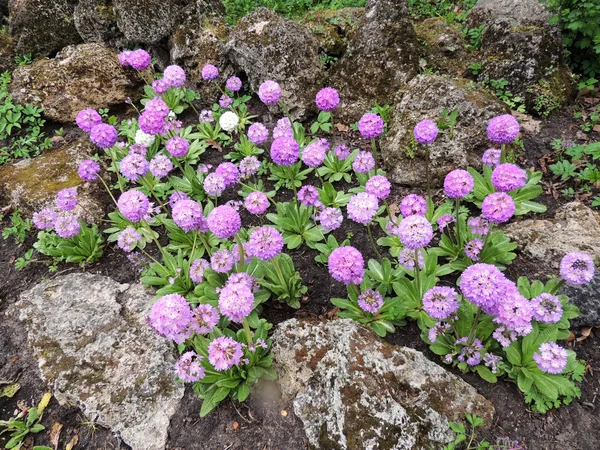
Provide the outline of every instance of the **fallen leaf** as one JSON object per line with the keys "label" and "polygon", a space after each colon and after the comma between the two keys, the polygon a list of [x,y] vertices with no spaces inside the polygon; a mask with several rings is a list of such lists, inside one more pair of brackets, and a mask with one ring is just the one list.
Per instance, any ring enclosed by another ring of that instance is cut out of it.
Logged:
{"label": "fallen leaf", "polygon": [[217,141],[211,140],[207,140],[206,143],[220,152],[222,152],[222,147]]}
{"label": "fallen leaf", "polygon": [[283,417],[287,417],[288,414],[287,411],[283,410],[282,409],[281,414]]}
{"label": "fallen leaf", "polygon": [[72,450],[74,447],[78,442],[78,436],[79,435],[75,434],[66,446],[65,449],[66,450]]}
{"label": "fallen leaf", "polygon": [[598,132],[600,132],[600,125],[596,125],[593,127],[593,131]]}
{"label": "fallen leaf", "polygon": [[49,438],[51,443],[57,450],[61,431],[64,425],[58,422],[53,422],[49,436]]}
{"label": "fallen leaf", "polygon": [[517,112],[513,112],[513,115],[520,121],[522,129],[532,134],[539,134],[541,127],[541,121],[533,119],[533,117],[529,115]]}
{"label": "fallen leaf", "polygon": [[50,402],[52,395],[50,392],[44,394],[37,408],[38,410],[38,415],[41,415]]}
{"label": "fallen leaf", "polygon": [[2,388],[0,388],[0,397],[4,397],[11,398],[17,393],[21,386],[17,383],[13,383],[6,386]]}
{"label": "fallen leaf", "polygon": [[336,130],[340,132],[344,132],[345,133],[349,131],[349,126],[340,123],[336,123],[335,126]]}
{"label": "fallen leaf", "polygon": [[588,328],[584,328],[581,332],[581,336],[576,339],[577,342],[580,342],[586,339],[590,336],[592,328],[590,327]]}
{"label": "fallen leaf", "polygon": [[8,262],[10,266],[11,265],[14,263],[14,262],[16,258],[14,257],[16,256],[11,256]]}
{"label": "fallen leaf", "polygon": [[565,340],[569,342],[575,340],[575,336],[573,332],[571,330],[570,333],[569,337],[565,338],[567,339]]}

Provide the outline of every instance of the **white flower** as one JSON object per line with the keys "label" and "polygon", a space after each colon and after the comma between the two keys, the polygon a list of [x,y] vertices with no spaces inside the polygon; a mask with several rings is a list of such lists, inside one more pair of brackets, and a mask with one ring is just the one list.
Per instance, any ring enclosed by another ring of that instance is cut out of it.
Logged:
{"label": "white flower", "polygon": [[169,112],[167,118],[172,120],[177,118],[176,114],[174,113],[176,112],[170,111]]}
{"label": "white flower", "polygon": [[135,139],[135,143],[144,145],[146,147],[151,147],[155,140],[155,136],[144,133],[141,129],[136,131]]}
{"label": "white flower", "polygon": [[235,113],[231,111],[227,111],[221,115],[219,121],[220,127],[224,130],[229,132],[234,130],[237,126],[239,122],[239,117]]}

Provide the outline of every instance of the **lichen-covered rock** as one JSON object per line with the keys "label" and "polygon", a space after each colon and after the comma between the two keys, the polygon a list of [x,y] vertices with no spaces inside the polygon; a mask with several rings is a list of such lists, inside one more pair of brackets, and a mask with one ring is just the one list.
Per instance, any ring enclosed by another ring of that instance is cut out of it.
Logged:
{"label": "lichen-covered rock", "polygon": [[[300,24],[283,18],[266,8],[259,8],[239,22],[232,32],[227,45],[228,56],[236,68],[246,73],[253,90],[257,92],[261,83],[266,80],[274,80],[282,86],[282,99],[294,119],[303,118],[311,111],[315,109],[314,102],[316,93],[322,86],[324,78],[324,67],[320,61],[317,44],[311,33]],[[273,105],[272,111],[281,113],[281,108]]]}
{"label": "lichen-covered rock", "polygon": [[348,319],[342,319],[326,322],[302,321],[291,319],[279,325],[273,336],[274,365],[277,371],[284,396],[294,399],[294,412],[302,420],[310,445],[317,449],[407,450],[412,449],[427,450],[440,449],[454,437],[447,422],[463,420],[465,412],[478,414],[489,421],[495,413],[491,403],[478,394],[474,388],[429,360],[420,352],[404,347],[397,347],[380,340],[369,330]]}
{"label": "lichen-covered rock", "polygon": [[81,39],[75,27],[73,19],[73,9],[70,2],[66,0],[9,0],[9,31],[15,42],[15,50],[17,54],[25,54],[30,53],[43,56],[51,55],[66,46],[79,43]]}
{"label": "lichen-covered rock", "polygon": [[330,84],[340,91],[341,106],[336,110],[336,116],[347,120],[356,120],[376,104],[391,103],[399,89],[403,88],[417,73],[419,60],[416,35],[411,23],[406,0],[368,0],[365,9],[364,18],[354,38],[349,45],[344,57],[333,67]]}
{"label": "lichen-covered rock", "polygon": [[122,67],[118,60],[116,52],[97,42],[64,48],[54,59],[41,59],[30,65],[18,67],[13,73],[13,78],[11,87],[13,98],[18,103],[31,103],[44,109],[44,115],[53,120],[64,123],[73,122],[78,112],[86,108],[100,108],[122,103],[129,97],[135,100],[141,96],[140,79],[133,70]]}
{"label": "lichen-covered rock", "polygon": [[12,71],[16,65],[14,59],[14,55],[13,42],[8,32],[0,28],[0,73],[7,71]]}
{"label": "lichen-covered rock", "polygon": [[597,271],[595,276],[590,283],[578,286],[568,285],[564,286],[560,293],[569,296],[571,302],[579,308],[581,313],[579,317],[570,320],[571,327],[591,327],[600,326],[600,273]]}
{"label": "lichen-covered rock", "polygon": [[328,63],[327,59],[333,59],[341,57],[346,52],[349,42],[355,37],[364,16],[364,8],[345,8],[338,10],[318,10],[311,13],[301,22],[312,31],[314,37],[318,44],[321,57]]}
{"label": "lichen-covered rock", "polygon": [[0,198],[30,216],[36,211],[45,207],[55,207],[56,194],[62,189],[76,187],[78,192],[79,204],[74,211],[77,216],[88,222],[93,222],[104,216],[103,205],[100,200],[99,195],[101,188],[97,183],[85,183],[79,178],[77,170],[81,161],[88,158],[95,152],[94,146],[88,138],[80,139],[56,149],[48,151],[33,159],[25,159],[13,164],[0,166]]}
{"label": "lichen-covered rock", "polygon": [[529,111],[542,114],[561,107],[571,95],[572,87],[571,75],[565,63],[561,33],[558,25],[549,23],[551,14],[539,0],[479,0],[469,14],[468,23],[470,27],[484,26],[481,38],[481,49],[483,66],[480,76],[492,79],[506,79],[509,83],[508,87],[513,94],[523,99]]}
{"label": "lichen-covered rock", "polygon": [[95,42],[102,42],[117,47],[126,46],[126,41],[124,35],[119,29],[117,23],[117,17],[112,6],[112,0],[79,0],[74,10],[74,21],[76,28],[84,42],[88,43]]}
{"label": "lichen-covered rock", "polygon": [[443,111],[458,110],[457,121],[453,129],[439,134],[435,142],[429,146],[431,162],[431,176],[433,184],[440,184],[447,173],[454,168],[465,168],[469,165],[480,166],[482,153],[491,146],[487,138],[486,130],[488,121],[493,117],[507,112],[507,106],[483,90],[467,88],[465,80],[454,80],[444,77],[432,75],[419,75],[410,82],[400,102],[396,105],[388,133],[381,142],[381,153],[392,180],[397,183],[409,186],[423,186],[426,181],[425,153],[423,148],[415,143],[412,130],[417,122],[426,119],[437,121],[441,119]]}
{"label": "lichen-covered rock", "polygon": [[173,345],[152,331],[145,321],[153,297],[140,285],[120,284],[105,276],[88,274],[71,274],[41,283],[23,294],[16,307],[20,312],[20,319],[26,321],[29,342],[38,360],[42,376],[50,385],[55,398],[62,404],[74,404],[80,406],[86,416],[118,433],[133,450],[163,450],[167,441],[170,418],[175,412],[184,393],[183,385],[176,383],[174,377],[175,350]]}
{"label": "lichen-covered rock", "polygon": [[421,54],[426,63],[425,68],[429,68],[435,71],[443,74],[460,75],[464,73],[467,68],[469,63],[469,59],[465,43],[461,29],[458,25],[449,23],[443,18],[439,17],[425,19],[415,24],[414,26],[421,50]]}

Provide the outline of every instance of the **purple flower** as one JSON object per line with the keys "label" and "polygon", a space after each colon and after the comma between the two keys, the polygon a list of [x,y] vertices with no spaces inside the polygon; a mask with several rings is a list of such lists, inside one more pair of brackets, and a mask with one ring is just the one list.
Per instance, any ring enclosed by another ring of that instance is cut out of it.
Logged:
{"label": "purple flower", "polygon": [[269,205],[269,201],[267,196],[262,192],[258,191],[254,191],[247,196],[244,203],[245,208],[252,214],[262,214],[268,209]]}
{"label": "purple flower", "polygon": [[95,161],[89,159],[81,162],[78,169],[78,174],[81,179],[88,182],[96,180],[100,171],[100,165]]}
{"label": "purple flower", "polygon": [[358,297],[358,305],[363,311],[368,312],[373,314],[377,314],[380,310],[383,305],[383,299],[382,295],[378,292],[372,289],[368,289],[360,294]]}
{"label": "purple flower", "polygon": [[192,331],[198,334],[208,334],[212,332],[219,321],[219,314],[216,308],[207,304],[199,304],[192,312],[192,318],[189,327]]}
{"label": "purple flower", "polygon": [[53,229],[54,225],[57,218],[57,212],[49,208],[45,208],[33,214],[33,222],[35,226],[39,229]]}
{"label": "purple flower", "polygon": [[329,87],[327,87],[322,89],[317,93],[316,98],[316,103],[319,109],[323,111],[331,111],[336,108],[339,104],[339,95],[336,89]]}
{"label": "purple flower", "polygon": [[128,154],[138,154],[142,156],[146,156],[147,152],[147,149],[145,145],[141,144],[134,144],[130,146]]}
{"label": "purple flower", "polygon": [[350,154],[351,153],[347,146],[343,144],[339,145],[334,148],[334,153],[337,158],[341,160],[345,160]]}
{"label": "purple flower", "polygon": [[217,79],[219,75],[219,71],[217,67],[211,64],[206,64],[202,69],[201,74],[203,79],[207,81],[211,81]]}
{"label": "purple flower", "polygon": [[525,297],[521,295],[515,285],[511,284],[506,293],[499,299],[495,313],[497,316],[496,321],[511,329],[517,330],[526,328],[531,326],[531,321],[533,317],[533,310],[529,301]]}
{"label": "purple flower", "polygon": [[201,361],[205,358],[197,354],[193,351],[189,351],[182,354],[175,365],[175,370],[178,377],[185,382],[197,382],[205,377],[205,368],[201,366]]}
{"label": "purple flower", "polygon": [[166,67],[164,71],[163,78],[169,87],[176,88],[181,87],[185,84],[186,78],[185,72],[180,66],[176,65],[171,65]]}
{"label": "purple flower", "polygon": [[127,58],[127,62],[128,62],[130,66],[139,71],[143,71],[149,67],[151,63],[151,58],[149,54],[145,50],[141,49],[138,49],[130,53]]}
{"label": "purple flower", "polygon": [[205,123],[210,123],[214,122],[214,118],[211,110],[202,110],[200,113],[199,118],[200,122]]}
{"label": "purple flower", "polygon": [[101,123],[93,126],[90,132],[90,139],[93,143],[99,147],[104,149],[112,147],[116,143],[118,135],[117,131],[112,125]]}
{"label": "purple flower", "polygon": [[254,256],[262,260],[266,261],[270,260],[281,253],[284,243],[281,233],[274,228],[266,225],[255,230],[250,234],[249,243],[250,253]]}
{"label": "purple flower", "polygon": [[132,252],[136,246],[138,242],[142,240],[141,234],[137,232],[134,228],[128,227],[119,233],[117,241],[118,246],[124,251],[128,253]]}
{"label": "purple flower", "polygon": [[455,216],[448,214],[444,214],[439,218],[437,222],[439,230],[442,231],[451,223],[456,222],[456,220]]}
{"label": "purple flower", "polygon": [[568,354],[567,350],[553,342],[545,342],[540,345],[538,352],[533,354],[533,358],[541,371],[551,374],[558,374],[564,371],[567,365]]}
{"label": "purple flower", "polygon": [[277,124],[273,131],[273,139],[277,139],[281,137],[286,137],[293,138],[294,134],[291,122],[287,117],[285,117],[278,120]]}
{"label": "purple flower", "polygon": [[231,185],[236,184],[239,178],[239,171],[237,167],[233,163],[229,162],[225,162],[220,164],[216,167],[215,173],[223,178],[226,187]]}
{"label": "purple flower", "polygon": [[169,153],[174,157],[178,158],[183,157],[187,154],[189,147],[189,142],[185,139],[181,137],[176,136],[169,139],[166,144],[166,148]]}
{"label": "purple flower", "polygon": [[124,50],[123,52],[119,53],[118,57],[120,64],[126,67],[130,65],[129,62],[129,58],[130,56],[133,52],[130,50]]}
{"label": "purple flower", "polygon": [[241,219],[239,213],[233,208],[226,205],[222,205],[212,210],[208,217],[208,226],[211,232],[217,237],[221,239],[227,239],[232,237],[241,229]]}
{"label": "purple flower", "polygon": [[329,142],[325,139],[320,139],[315,141],[305,147],[302,153],[302,161],[308,166],[314,168],[318,167],[322,164],[325,159],[327,151],[329,147]]}
{"label": "purple flower", "polygon": [[498,223],[502,223],[506,222],[514,215],[516,208],[514,201],[511,196],[503,192],[493,193],[485,197],[482,204],[482,214],[484,218],[491,222]]}
{"label": "purple flower", "polygon": [[165,129],[165,116],[159,111],[143,111],[139,118],[139,126],[141,130],[145,133],[149,135],[153,135],[162,134]]}
{"label": "purple flower", "polygon": [[588,283],[593,279],[595,270],[594,262],[588,254],[579,252],[571,252],[564,256],[560,264],[560,276],[568,283],[574,285],[580,285]]}
{"label": "purple flower", "polygon": [[179,200],[174,206],[172,210],[173,221],[184,231],[188,232],[199,227],[203,219],[203,214],[202,207],[196,202],[192,200]]}
{"label": "purple flower", "polygon": [[[434,343],[437,339],[437,337],[447,333],[445,332],[451,328],[450,324],[441,322],[437,322],[433,327],[429,329],[428,334],[428,338],[431,343]],[[451,355],[447,355],[445,356],[449,356]]]}
{"label": "purple flower", "polygon": [[370,224],[377,213],[379,207],[377,197],[366,192],[361,192],[351,197],[347,205],[347,210],[349,218],[358,223],[365,224]]}
{"label": "purple flower", "polygon": [[239,77],[233,76],[229,78],[228,78],[226,82],[226,87],[229,91],[234,92],[236,92],[240,90],[242,86],[242,82]]}
{"label": "purple flower", "polygon": [[473,239],[465,244],[465,254],[473,261],[477,261],[481,258],[478,257],[482,250],[484,245],[482,239]]}
{"label": "purple flower", "polygon": [[[244,242],[242,245],[244,253],[244,264],[247,264],[252,260],[251,249],[248,242]],[[235,263],[240,263],[240,257],[239,244],[234,244],[231,250],[232,255]],[[237,274],[233,274],[241,277],[248,276],[247,274],[243,273],[239,273]],[[234,276],[232,275],[230,279]]]}
{"label": "purple flower", "polygon": [[400,211],[403,217],[408,217],[413,215],[417,215],[424,216],[427,211],[427,203],[425,199],[421,196],[414,194],[408,194],[401,202],[400,207]]}
{"label": "purple flower", "polygon": [[153,176],[160,179],[168,175],[173,169],[173,165],[171,161],[166,155],[158,154],[150,161],[149,165],[149,169]]}
{"label": "purple flower", "polygon": [[345,246],[334,249],[328,257],[328,266],[331,276],[335,279],[347,285],[351,283],[358,285],[363,282],[364,274],[364,260],[362,254],[355,248],[351,246]]}
{"label": "purple flower", "polygon": [[247,283],[239,282],[241,283],[228,283],[220,290],[218,303],[219,309],[223,315],[233,322],[238,323],[243,323],[244,319],[252,312],[254,304],[254,295]]}
{"label": "purple flower", "polygon": [[133,189],[122,193],[118,201],[118,207],[119,211],[124,217],[132,222],[139,222],[142,218],[148,214],[150,206],[148,198],[143,193],[138,190]]}
{"label": "purple flower", "polygon": [[55,230],[59,237],[67,239],[75,236],[79,234],[80,230],[80,224],[76,217],[72,215],[63,215],[56,218],[54,225]]}
{"label": "purple flower", "polygon": [[526,171],[511,163],[505,163],[497,166],[492,173],[491,180],[494,187],[497,191],[507,192],[524,187],[526,185],[528,177]]}
{"label": "purple flower", "polygon": [[269,132],[267,128],[260,122],[256,122],[251,125],[248,130],[247,134],[249,141],[255,144],[259,145],[263,143],[267,140],[269,136]]}
{"label": "purple flower", "polygon": [[148,172],[149,168],[149,162],[145,158],[145,157],[137,153],[130,153],[122,159],[119,164],[119,169],[122,175],[129,180],[135,182],[140,178],[138,177],[143,177]]}
{"label": "purple flower", "polygon": [[210,267],[209,262],[202,258],[194,260],[190,266],[189,271],[189,277],[194,283],[199,284],[203,282],[204,271]]}
{"label": "purple flower", "polygon": [[[405,269],[410,271],[415,269],[415,251],[407,248],[405,248],[400,252],[399,257],[399,264],[405,268]],[[418,253],[418,268],[421,269],[424,267],[424,256],[420,250]]]}
{"label": "purple flower", "polygon": [[285,166],[291,166],[298,160],[299,152],[299,145],[293,138],[287,137],[281,137],[276,139],[272,142],[270,154],[274,162],[277,164]]}
{"label": "purple flower", "polygon": [[476,305],[489,310],[493,310],[497,303],[498,299],[502,297],[505,293],[507,288],[506,279],[502,273],[495,265],[479,263],[470,266],[464,271],[460,279],[459,285],[463,295],[472,303]]}
{"label": "purple flower", "polygon": [[189,304],[185,298],[178,294],[169,294],[158,299],[152,306],[148,317],[148,321],[153,330],[162,336],[172,340],[179,344],[183,343],[187,338],[191,336],[191,329],[188,328],[192,319],[192,312]]}
{"label": "purple flower", "polygon": [[437,137],[439,131],[436,123],[431,120],[422,120],[416,124],[413,131],[414,137],[417,143],[425,145],[433,143]]}
{"label": "purple flower", "polygon": [[376,196],[378,200],[384,200],[389,196],[391,188],[391,184],[385,176],[381,175],[375,175],[368,180],[365,186],[366,192]]}
{"label": "purple flower", "polygon": [[449,317],[457,311],[459,307],[458,294],[454,288],[442,286],[437,286],[428,290],[423,297],[423,310],[433,318],[441,320],[447,319]]}
{"label": "purple flower", "polygon": [[359,131],[363,138],[368,139],[373,139],[379,136],[382,132],[384,127],[384,123],[381,117],[374,113],[365,113],[361,118],[358,123],[358,127]]}
{"label": "purple flower", "polygon": [[215,197],[220,195],[224,191],[226,187],[224,177],[216,173],[211,173],[206,176],[203,183],[203,187],[207,195]]}
{"label": "purple flower", "polygon": [[298,192],[297,196],[299,201],[306,206],[314,206],[319,199],[319,194],[317,190],[314,186],[310,185],[304,185]]}
{"label": "purple flower", "polygon": [[163,79],[158,79],[154,81],[153,80],[152,87],[156,93],[156,94],[161,95],[167,92],[169,88],[169,86],[165,80]]}
{"label": "purple flower", "polygon": [[531,305],[533,313],[533,318],[543,323],[556,323],[562,318],[563,312],[562,305],[559,298],[549,293],[543,293],[531,299]]}
{"label": "purple flower", "polygon": [[260,99],[263,103],[267,105],[271,105],[276,104],[279,100],[281,96],[281,88],[279,84],[271,80],[267,80],[262,83],[259,88],[258,94]]}
{"label": "purple flower", "polygon": [[233,99],[227,95],[225,94],[223,94],[219,99],[219,103],[220,107],[224,109],[228,108],[232,105],[233,101]]}
{"label": "purple flower", "polygon": [[168,106],[161,97],[155,95],[155,97],[147,101],[145,105],[144,112],[151,112],[159,114],[163,117],[167,117],[171,111]]}
{"label": "purple flower", "polygon": [[234,366],[239,364],[243,355],[242,346],[240,343],[229,337],[222,336],[213,340],[208,347],[208,355],[209,361],[217,371],[221,371],[228,370]]}
{"label": "purple flower", "polygon": [[501,154],[501,149],[491,148],[485,151],[482,157],[482,163],[489,167],[493,167],[500,164]]}
{"label": "purple flower", "polygon": [[[462,348],[460,353],[457,357],[457,360],[461,362],[466,362],[470,366],[477,366],[481,361],[481,350],[483,349],[483,345],[479,339],[475,338],[472,344],[468,346]],[[466,343],[467,337],[457,340],[455,344]]]}
{"label": "purple flower", "polygon": [[494,331],[492,335],[494,339],[496,339],[504,348],[510,346],[517,338],[517,334],[515,331],[508,328],[504,326],[501,326]]}
{"label": "purple flower", "polygon": [[322,210],[319,215],[319,221],[322,227],[330,231],[337,229],[341,226],[343,219],[342,212],[338,209],[333,207],[329,207]]}
{"label": "purple flower", "polygon": [[76,207],[78,203],[77,190],[74,188],[66,188],[59,191],[56,198],[56,203],[59,208],[64,211],[71,211]]}
{"label": "purple flower", "polygon": [[94,126],[102,123],[102,118],[96,110],[92,109],[87,109],[80,111],[76,117],[76,123],[80,129],[86,132],[90,132]]}
{"label": "purple flower", "polygon": [[498,369],[498,363],[502,361],[502,357],[497,355],[494,355],[490,353],[486,353],[484,357],[484,365],[490,368],[492,373],[497,373]]}
{"label": "purple flower", "polygon": [[489,230],[489,222],[483,216],[479,216],[475,218],[469,219],[468,224],[471,228],[471,233],[483,236],[487,234]]}
{"label": "purple flower", "polygon": [[253,156],[248,156],[243,158],[240,162],[239,166],[239,170],[242,176],[247,177],[255,174],[259,169],[261,164],[257,157]]}
{"label": "purple flower", "polygon": [[358,173],[367,173],[375,167],[375,161],[371,153],[366,151],[360,151],[356,156],[352,164],[353,170]]}
{"label": "purple flower", "polygon": [[234,259],[232,254],[229,250],[224,249],[216,251],[212,256],[210,262],[212,270],[218,273],[225,273],[230,271],[233,267],[234,263]]}
{"label": "purple flower", "polygon": [[418,215],[413,215],[403,219],[399,225],[399,234],[400,240],[405,247],[414,250],[424,248],[429,244],[433,237],[433,229],[429,221],[422,216]]}
{"label": "purple flower", "polygon": [[510,114],[505,114],[492,118],[488,124],[487,130],[488,138],[491,142],[498,144],[510,144],[517,138],[520,128],[518,121]]}
{"label": "purple flower", "polygon": [[474,184],[474,180],[470,173],[466,170],[456,169],[447,174],[444,181],[444,189],[445,193],[449,198],[456,199],[462,198],[469,194],[473,190]]}
{"label": "purple flower", "polygon": [[186,200],[189,198],[186,193],[180,192],[173,192],[170,197],[169,200],[169,205],[172,209],[178,201],[182,200]]}

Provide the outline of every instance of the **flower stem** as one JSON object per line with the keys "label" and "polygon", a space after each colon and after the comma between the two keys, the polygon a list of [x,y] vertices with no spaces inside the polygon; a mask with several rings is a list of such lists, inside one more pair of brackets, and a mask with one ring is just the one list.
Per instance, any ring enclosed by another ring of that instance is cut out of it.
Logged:
{"label": "flower stem", "polygon": [[199,234],[197,233],[200,238],[207,253],[210,259],[211,255],[212,257],[212,252],[204,235],[205,234]]}
{"label": "flower stem", "polygon": [[430,163],[430,153],[429,148],[426,144],[425,149],[425,153],[426,159],[425,157],[426,169],[427,194],[429,199],[432,199],[431,192],[431,184]]}
{"label": "flower stem", "polygon": [[244,271],[243,270],[245,263],[245,256],[244,251],[243,244],[239,235],[239,233],[235,234],[235,239],[237,243],[239,251],[239,257],[240,257],[238,265],[238,272]]}
{"label": "flower stem", "polygon": [[359,288],[355,283],[351,282],[348,286],[348,290],[352,290],[357,297],[360,295],[360,290]]}
{"label": "flower stem", "polygon": [[455,199],[455,215],[456,219],[455,226],[457,242],[457,245],[459,249],[463,246],[462,245],[460,230],[460,219],[459,215],[460,203],[460,198]]}
{"label": "flower stem", "polygon": [[247,319],[244,319],[243,322],[243,328],[246,335],[248,345],[249,344],[254,343],[253,339],[253,335],[250,329]]}
{"label": "flower stem", "polygon": [[478,307],[476,312],[471,330],[469,334],[467,342],[467,346],[471,345],[473,341],[476,328],[478,324],[481,310],[481,307]]}
{"label": "flower stem", "polygon": [[372,154],[374,159],[376,164],[377,164],[377,147],[376,140],[374,139],[371,140]]}
{"label": "flower stem", "polygon": [[419,249],[416,249],[414,255],[415,258],[414,263],[414,277],[416,281],[419,294],[420,296],[421,294],[421,289],[420,272],[419,263],[418,265],[419,259]]}
{"label": "flower stem", "polygon": [[370,222],[369,224],[367,224],[368,235],[372,246],[378,258],[380,263],[382,262],[383,258],[377,247],[376,243],[373,237],[371,226]]}
{"label": "flower stem", "polygon": [[118,205],[118,204],[109,187],[100,175],[98,177],[104,186],[111,198],[117,207]]}
{"label": "flower stem", "polygon": [[500,163],[502,164],[506,162],[506,149],[505,144],[502,144],[501,147]]}

